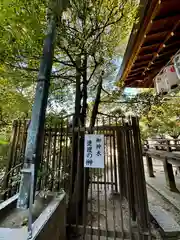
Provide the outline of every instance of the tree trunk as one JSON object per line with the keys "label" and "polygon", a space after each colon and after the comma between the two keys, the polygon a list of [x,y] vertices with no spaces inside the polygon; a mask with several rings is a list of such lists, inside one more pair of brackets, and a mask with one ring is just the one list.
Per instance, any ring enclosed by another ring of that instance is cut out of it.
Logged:
{"label": "tree trunk", "polygon": [[[103,80],[101,75],[99,83],[97,90],[97,92],[94,105],[93,108],[90,123],[90,128],[93,128],[95,125],[96,118],[98,113],[98,109],[100,101],[100,97],[102,88],[102,82]],[[88,192],[90,180],[89,175],[89,168],[84,168],[84,178],[83,176],[84,182],[84,188],[82,184],[82,187],[84,195],[83,196],[83,200],[82,205],[84,209],[83,209],[86,214],[87,212],[87,208]],[[89,133],[92,134],[93,132],[91,129]],[[83,146],[84,144],[84,138],[83,140]],[[84,150],[84,145],[83,148]]]}
{"label": "tree trunk", "polygon": [[[73,120],[73,128],[78,127],[80,123],[80,119],[81,101],[81,91],[80,87],[81,81],[81,75],[77,68],[76,71],[76,89],[75,106],[75,112]],[[77,165],[78,151],[77,153],[78,147],[78,133],[76,132],[72,133],[74,134],[72,141],[72,147],[73,163],[72,170],[73,168],[72,175],[72,193],[70,194],[73,194],[74,190],[75,176],[76,178],[77,169]],[[81,66],[81,57],[78,57],[76,61],[76,63],[79,69],[79,66]]]}
{"label": "tree trunk", "polygon": [[[84,169],[84,133],[81,132],[79,137],[77,132],[74,136],[73,149],[73,184],[70,207],[69,212],[68,218],[68,222],[72,224],[82,224],[83,220],[83,216],[86,217],[87,209],[87,202],[89,182],[89,169]],[[81,120],[81,123],[79,120],[79,125],[84,126],[85,126],[87,110],[87,60],[86,55],[83,61],[83,82],[82,91],[80,95],[80,79],[81,75],[77,74],[76,83],[76,97],[75,104],[76,102],[75,113],[74,126],[78,125],[78,123],[77,119]],[[92,112],[90,123],[90,128],[94,127],[96,118],[98,113],[98,109],[99,105],[102,86],[102,75],[100,78],[96,96],[94,106]],[[81,99],[82,95],[82,108],[80,104]],[[78,148],[80,153],[78,155]],[[88,132],[92,134],[92,131]],[[78,147],[77,143],[79,144],[79,148]],[[81,113],[79,112],[81,108]]]}
{"label": "tree trunk", "polygon": [[[70,201],[68,219],[68,223],[74,224],[77,223],[78,225],[77,214],[79,219],[80,198],[79,189],[80,187],[79,182],[82,181],[80,171],[82,167],[81,166],[81,154],[77,151],[81,148],[80,141],[81,143],[81,138],[79,133],[77,132],[73,132],[72,145],[72,154],[73,158],[72,165],[72,172],[71,170],[72,176],[71,175],[72,182],[71,180],[72,184],[70,191]],[[79,56],[76,61],[76,63],[78,67],[76,70],[76,87],[75,108],[75,112],[73,120],[73,129],[80,126],[80,122],[81,104],[81,94],[82,96],[81,89],[81,74],[78,69],[80,69],[81,65],[81,56]]]}
{"label": "tree trunk", "polygon": [[83,61],[83,81],[82,96],[82,101],[83,99],[82,105],[81,118],[81,122],[82,126],[85,126],[87,111],[87,57],[85,54],[85,57]]}
{"label": "tree trunk", "polygon": [[[80,200],[80,211],[81,221],[86,220],[82,218],[84,217],[82,216],[86,217],[87,209],[87,197],[89,182],[89,169],[85,168],[84,167],[84,133],[82,133],[82,135],[80,143],[80,149],[81,167],[82,181],[79,183],[81,184],[80,189]],[[82,98],[82,102],[81,121],[82,126],[83,128],[86,124],[87,106],[87,56],[85,55],[83,63],[83,79]],[[83,192],[82,190],[83,188]]]}
{"label": "tree trunk", "polygon": [[100,99],[102,87],[103,78],[102,77],[103,73],[100,77],[98,88],[97,87],[97,92],[94,105],[93,108],[90,121],[90,128],[94,127],[96,119],[98,112],[98,108],[100,103]]}
{"label": "tree trunk", "polygon": [[[88,187],[88,183],[87,179],[89,178],[89,173],[88,175],[87,169],[84,169],[84,134],[82,131],[78,139],[78,133],[76,139],[75,137],[76,144],[79,144],[79,152],[78,156],[76,153],[77,159],[74,163],[74,164],[73,168],[77,168],[72,172],[76,172],[76,175],[74,176],[73,193],[71,202],[70,219],[71,223],[74,223],[81,224],[83,220],[83,212],[84,204],[86,205],[86,198],[84,192],[86,192],[86,187],[84,189],[84,186]],[[87,105],[87,56],[85,55],[82,65],[83,80],[82,85],[83,83],[81,94],[79,100],[80,102],[82,96],[82,104],[80,116],[79,121],[80,119],[79,124],[83,127],[84,127],[86,123]],[[80,92],[80,88],[79,88],[75,90]],[[75,152],[76,150],[77,152],[78,146],[77,145]]]}
{"label": "tree trunk", "polygon": [[[102,88],[102,81],[103,83],[102,74],[100,77],[99,84],[97,90],[97,92],[94,104],[91,117],[90,122],[90,128],[92,128],[95,126],[95,123],[98,112],[98,108],[100,103],[101,92]],[[87,208],[88,192],[90,180],[89,175],[89,168],[85,168],[84,175],[84,188],[81,188],[85,190],[84,195],[84,200],[83,202],[84,210],[87,214]],[[91,134],[93,133],[92,129],[91,129],[89,133]]]}

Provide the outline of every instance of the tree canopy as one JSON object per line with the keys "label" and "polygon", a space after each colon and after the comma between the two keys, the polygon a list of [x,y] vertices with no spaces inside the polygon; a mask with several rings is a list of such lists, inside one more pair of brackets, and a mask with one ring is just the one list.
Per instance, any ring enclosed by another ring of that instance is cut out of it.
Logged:
{"label": "tree canopy", "polygon": [[180,115],[179,92],[170,94],[166,96],[156,95],[154,89],[150,89],[146,90],[144,89],[139,92],[133,95],[122,95],[119,98],[118,93],[115,98],[111,97],[109,99],[106,99],[106,104],[111,104],[111,109],[108,113],[117,117],[120,116],[129,115],[129,114],[138,116],[140,119],[140,125],[142,138],[145,140],[152,137],[158,137],[162,138],[167,137],[178,138],[180,134],[180,121],[179,117]]}
{"label": "tree canopy", "polygon": [[[48,111],[59,112],[74,112],[74,108],[76,87],[76,74],[78,70],[82,78],[84,78],[87,86],[87,100],[91,102],[95,97],[100,75],[105,71],[104,80],[116,69],[112,61],[123,54],[116,51],[126,42],[136,16],[137,4],[136,0],[130,0],[126,1],[122,0],[113,1],[100,0],[96,1],[90,0],[82,1],[76,0],[72,0],[66,12],[64,12],[62,17],[57,19],[57,27],[56,46],[54,56],[54,61],[49,99]],[[1,84],[7,83],[8,89],[12,88],[11,94],[14,93],[13,98],[24,98],[24,107],[26,104],[26,112],[29,113],[31,106],[29,99],[32,100],[36,82],[42,50],[43,42],[46,32],[48,15],[47,10],[49,8],[54,11],[58,11],[57,1],[35,0],[30,2],[26,0],[11,0],[13,1],[2,0],[0,6],[1,15],[0,18],[1,22],[0,33],[0,72]],[[24,113],[23,105],[17,104],[14,112],[22,111]],[[9,120],[16,118],[16,115],[10,116]],[[82,95],[82,85],[80,85],[81,90],[80,94]],[[4,91],[4,95],[8,95],[8,92]],[[12,111],[11,104],[7,104]],[[80,61],[77,65],[77,58]],[[3,109],[7,109],[4,104]]]}
{"label": "tree canopy", "polygon": [[[151,91],[147,91],[137,94],[134,98],[127,95],[122,95],[122,89],[117,89],[114,85],[115,74],[117,67],[113,61],[123,55],[121,48],[127,41],[128,36],[135,20],[137,8],[137,1],[127,1],[121,0],[113,1],[100,0],[96,1],[90,0],[83,1],[75,0],[71,0],[68,8],[57,21],[57,33],[51,84],[51,89],[48,104],[48,113],[51,118],[58,114],[63,115],[75,112],[75,102],[77,91],[77,71],[80,75],[79,98],[79,104],[83,107],[83,96],[86,95],[86,115],[93,106],[96,96],[97,87],[103,71],[103,78],[101,95],[101,99],[98,111],[119,116],[127,112],[140,116],[144,136],[162,135],[167,134],[173,137],[179,136],[179,105],[175,97],[163,102]],[[0,18],[1,22],[0,33],[0,85],[1,89],[0,102],[0,127],[3,128],[14,119],[19,118],[28,118],[30,114],[42,50],[43,42],[46,33],[47,21],[48,18],[47,9],[52,7],[54,12],[59,10],[58,6],[54,7],[56,1],[36,0],[32,2],[19,0],[2,0],[0,6],[1,14]]]}

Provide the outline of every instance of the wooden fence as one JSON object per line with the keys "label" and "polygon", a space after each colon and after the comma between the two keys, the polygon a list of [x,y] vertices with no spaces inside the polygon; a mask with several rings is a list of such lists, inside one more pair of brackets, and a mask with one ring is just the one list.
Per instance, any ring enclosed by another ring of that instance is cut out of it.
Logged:
{"label": "wooden fence", "polygon": [[178,192],[178,190],[176,186],[174,174],[173,170],[173,166],[176,166],[178,170],[180,166],[180,140],[178,139],[173,140],[167,139],[152,139],[154,140],[146,141],[146,142],[143,148],[144,150],[144,155],[146,156],[147,166],[149,177],[155,177],[155,175],[153,169],[153,159],[156,159],[162,161],[164,169],[166,184],[170,191]]}
{"label": "wooden fence", "polygon": [[[93,234],[97,233],[99,238],[102,232],[101,225],[98,219],[98,232],[91,223],[88,227],[87,217],[88,218],[86,195],[84,195],[82,204],[78,205],[79,195],[87,193],[83,189],[86,185],[86,180],[89,180],[88,189],[88,196],[91,196],[91,205],[93,200],[92,193],[97,192],[96,198],[96,204],[100,203],[102,196],[105,203],[107,199],[109,191],[117,193],[120,201],[125,198],[127,202],[128,220],[124,219],[123,206],[120,207],[120,214],[116,214],[115,203],[113,206],[114,221],[118,221],[119,227],[118,231],[114,222],[114,229],[107,229],[106,234],[119,234],[121,239],[125,239],[127,235],[132,238],[134,234],[139,234],[139,237],[151,236],[147,198],[141,146],[139,126],[136,118],[129,119],[127,122],[121,121],[120,123],[109,118],[99,120],[97,125],[93,129],[81,127],[77,127],[73,128],[69,126],[69,121],[63,122],[57,125],[45,126],[43,146],[40,162],[37,185],[37,191],[48,190],[58,192],[62,189],[66,192],[68,199],[68,223],[71,230],[82,231],[78,226],[83,224],[83,235],[90,226]],[[22,166],[24,158],[28,123],[27,121],[14,121],[13,130],[9,152],[9,159],[6,172],[4,179],[3,194],[5,200],[13,195],[18,191],[20,178],[20,170]],[[105,158],[105,166],[104,170],[94,169],[87,170],[83,167],[84,143],[84,135],[93,132],[96,134],[103,134],[105,138],[105,150],[107,154]],[[82,223],[81,221],[77,206],[82,207]],[[128,232],[124,230],[123,221],[128,222]],[[137,229],[133,228],[132,224],[132,220],[137,220]],[[97,205],[98,213],[100,217],[100,209]],[[76,147],[76,156],[73,154]],[[106,217],[106,223],[108,220],[108,213]],[[101,197],[102,189],[104,192]]]}

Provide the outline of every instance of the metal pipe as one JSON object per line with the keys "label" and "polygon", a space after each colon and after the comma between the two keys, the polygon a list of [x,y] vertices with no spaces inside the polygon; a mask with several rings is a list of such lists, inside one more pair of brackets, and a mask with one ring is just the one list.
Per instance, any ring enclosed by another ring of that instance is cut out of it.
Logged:
{"label": "metal pipe", "polygon": [[[52,17],[48,27],[49,31],[44,42],[43,55],[41,62],[36,90],[30,125],[28,131],[26,146],[25,155],[24,165],[24,169],[28,169],[33,162],[35,164],[35,180],[34,184],[36,184],[36,180],[39,163],[39,158],[41,147],[42,137],[44,129],[45,115],[47,104],[48,94],[50,83],[50,77],[52,66],[53,58],[55,33],[56,25],[55,21]],[[24,209],[28,208],[29,197],[30,187],[30,178],[23,176],[27,174],[25,170],[22,174],[18,200],[17,203],[17,207]],[[33,159],[33,154],[35,157],[34,162]]]}
{"label": "metal pipe", "polygon": [[[54,47],[56,31],[56,20],[61,15],[63,11],[68,5],[68,1],[61,0],[56,2],[60,9],[54,8],[49,11],[50,15],[48,24],[47,29],[47,33],[46,37],[44,41],[43,51],[43,55],[40,64],[39,74],[38,77],[34,102],[32,112],[31,120],[29,128],[27,137],[25,154],[24,165],[24,170],[30,169],[31,164],[35,164],[34,181],[34,192],[35,194],[35,189],[38,169],[40,164],[40,156],[42,148],[42,141],[44,129],[45,117],[46,112],[48,95],[50,83],[50,79],[52,68],[54,53]],[[30,176],[26,174],[26,171],[22,171],[21,180],[18,199],[17,203],[17,207],[24,209],[28,208],[30,189]]]}

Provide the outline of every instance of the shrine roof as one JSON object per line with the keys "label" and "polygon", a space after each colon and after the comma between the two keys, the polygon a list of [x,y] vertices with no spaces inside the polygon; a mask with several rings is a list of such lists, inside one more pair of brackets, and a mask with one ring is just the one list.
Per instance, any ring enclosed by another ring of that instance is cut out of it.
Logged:
{"label": "shrine roof", "polygon": [[164,66],[170,61],[172,57],[180,48],[180,0],[141,0],[139,9],[138,16],[139,21],[134,24],[129,40],[123,60],[122,64],[118,73],[117,78],[118,83],[124,81],[126,87],[133,87],[148,88],[153,87],[153,80],[156,75],[161,69]]}

